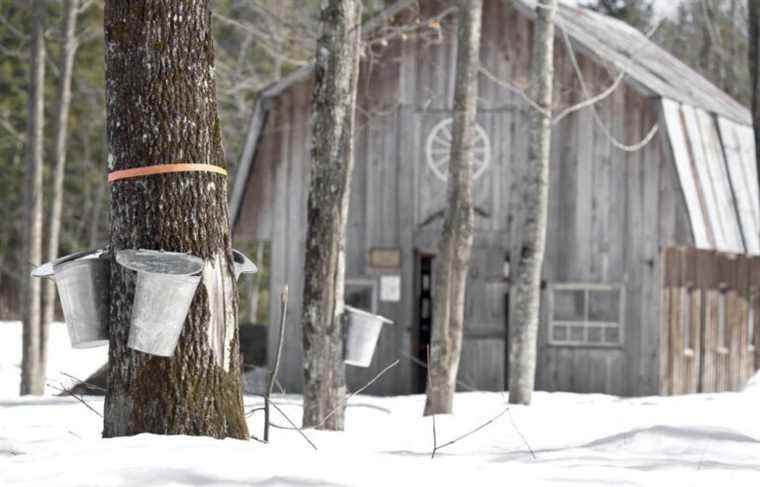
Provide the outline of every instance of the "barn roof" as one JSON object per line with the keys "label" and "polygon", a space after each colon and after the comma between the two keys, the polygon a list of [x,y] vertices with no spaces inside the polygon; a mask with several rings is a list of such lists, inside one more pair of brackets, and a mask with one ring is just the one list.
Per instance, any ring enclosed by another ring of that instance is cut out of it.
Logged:
{"label": "barn roof", "polygon": [[[643,91],[681,102],[716,114],[745,125],[752,125],[752,120],[749,110],[688,66],[650,40],[642,33],[628,24],[617,19],[582,8],[560,3],[557,14],[555,24],[567,32],[576,47],[603,63],[611,64],[626,73],[626,81]],[[535,0],[513,0],[523,14],[534,18]]]}

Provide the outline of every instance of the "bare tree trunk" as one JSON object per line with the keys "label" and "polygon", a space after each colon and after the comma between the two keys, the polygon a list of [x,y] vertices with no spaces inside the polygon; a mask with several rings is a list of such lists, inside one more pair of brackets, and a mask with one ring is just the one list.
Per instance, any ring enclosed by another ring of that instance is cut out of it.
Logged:
{"label": "bare tree trunk", "polygon": [[517,239],[517,245],[512,245],[510,261],[514,270],[510,296],[510,314],[509,403],[529,405],[534,387],[539,319],[540,289],[541,272],[544,255],[546,233],[549,183],[549,160],[551,140],[551,116],[553,77],[554,20],[557,6],[556,0],[539,0],[536,9],[533,71],[532,75],[533,99],[542,110],[532,110],[530,116],[530,127],[528,163],[519,188],[522,193],[519,199],[522,210],[520,235],[512,234],[511,239]]}
{"label": "bare tree trunk", "polygon": [[[355,0],[324,0],[320,16],[321,32],[316,48],[315,79],[312,100],[312,141],[310,179],[307,214],[308,224],[306,243],[303,301],[304,395],[303,426],[343,431],[345,402],[345,366],[343,362],[343,330],[345,254],[345,230],[349,204],[350,182],[353,165],[353,145],[356,93],[359,65],[361,4]],[[323,420],[334,411],[328,420]]]}
{"label": "bare tree trunk", "polygon": [[[113,263],[111,271],[110,339],[108,381],[104,412],[104,437],[113,437],[143,433],[202,435],[214,437],[249,438],[243,409],[238,337],[236,288],[232,270],[226,177],[215,173],[186,172],[119,180],[111,185],[111,249],[140,248],[187,252],[205,260],[204,277],[195,295],[173,358],[156,357],[126,348],[135,283],[133,273]],[[106,80],[108,165],[109,171],[174,162],[221,165],[225,164],[215,92],[214,53],[208,0],[106,0],[105,7]],[[223,337],[210,336],[210,330],[220,330]],[[222,350],[211,347],[221,339]]]}
{"label": "bare tree trunk", "polygon": [[472,173],[474,129],[477,106],[478,81],[482,7],[482,0],[460,0],[458,7],[458,48],[451,149],[447,185],[447,205],[435,263],[433,303],[433,322],[430,353],[429,378],[426,389],[425,415],[452,413],[464,324],[464,305],[467,276],[470,264],[473,240],[474,213],[472,187]]}
{"label": "bare tree trunk", "polygon": [[[249,318],[247,321],[251,323],[257,323],[260,291],[262,283],[258,273],[252,275],[252,285],[249,297]],[[259,265],[263,264],[264,254],[265,241],[259,240],[256,245],[255,262]]]}
{"label": "bare tree trunk", "polygon": [[739,69],[742,64],[739,54],[739,42],[740,36],[738,26],[739,22],[738,9],[738,0],[731,0],[730,7],[730,24],[729,55],[729,64],[727,68],[729,72],[723,88],[729,95],[736,97],[740,93],[740,89],[737,85],[739,77]]}
{"label": "bare tree trunk", "polygon": [[100,223],[101,215],[104,204],[104,194],[107,186],[105,181],[98,181],[96,184],[96,188],[93,199],[88,239],[90,249],[94,248],[101,242],[100,229]]}
{"label": "bare tree trunk", "polygon": [[[44,95],[45,60],[44,31],[45,0],[35,0],[33,4],[32,50],[31,54],[29,116],[27,143],[29,152],[27,169],[26,220],[26,265],[40,265],[42,256],[42,212],[43,156]],[[24,267],[24,278],[27,285],[25,296],[22,355],[22,367],[20,391],[21,395],[29,394],[40,395],[44,393],[44,371],[41,367],[40,358],[41,320],[40,297],[41,285],[40,280],[29,275],[30,267]]]}
{"label": "bare tree trunk", "polygon": [[[67,126],[71,96],[71,84],[75,54],[77,46],[76,35],[76,25],[78,0],[64,0],[64,20],[62,30],[62,48],[60,66],[60,80],[58,94],[58,110],[56,116],[56,137],[54,158],[55,162],[51,208],[48,230],[48,239],[47,259],[51,261],[57,258],[60,237],[61,217],[63,201],[63,184],[65,172],[66,156]],[[47,347],[49,327],[54,318],[56,293],[55,281],[47,279],[45,285],[40,342],[40,358],[41,368],[44,374],[47,364]]]}
{"label": "bare tree trunk", "polygon": [[[752,111],[755,139],[756,159],[758,178],[760,183],[760,3],[756,0],[748,0],[749,26],[749,67],[752,90]],[[756,197],[760,198],[760,194]],[[756,336],[760,337],[760,333]]]}

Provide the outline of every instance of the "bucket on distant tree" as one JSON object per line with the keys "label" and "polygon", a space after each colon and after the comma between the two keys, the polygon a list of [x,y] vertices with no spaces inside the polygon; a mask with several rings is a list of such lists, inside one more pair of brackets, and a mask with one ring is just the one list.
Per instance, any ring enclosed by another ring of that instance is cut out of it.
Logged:
{"label": "bucket on distant tree", "polygon": [[392,320],[349,306],[345,306],[345,310],[347,315],[345,322],[346,327],[345,334],[344,361],[346,364],[361,367],[368,367],[371,362],[382,327],[383,323],[393,324]]}
{"label": "bucket on distant tree", "polygon": [[201,272],[203,268],[203,260],[198,257],[183,253],[156,251],[155,250],[122,250],[117,252],[116,260],[121,266],[136,271],[137,275],[128,342],[130,348],[149,354],[166,357],[173,356],[187,315],[197,288],[201,280]]}
{"label": "bucket on distant tree", "polygon": [[246,256],[241,252],[237,250],[233,249],[232,251],[233,255],[233,259],[234,271],[235,279],[237,280],[241,274],[256,273],[258,270],[257,266]]}
{"label": "bucket on distant tree", "polygon": [[42,265],[33,270],[32,276],[54,279],[58,292],[72,348],[90,348],[108,344],[107,323],[109,298],[110,261],[106,258],[102,258],[102,249],[72,254]]}

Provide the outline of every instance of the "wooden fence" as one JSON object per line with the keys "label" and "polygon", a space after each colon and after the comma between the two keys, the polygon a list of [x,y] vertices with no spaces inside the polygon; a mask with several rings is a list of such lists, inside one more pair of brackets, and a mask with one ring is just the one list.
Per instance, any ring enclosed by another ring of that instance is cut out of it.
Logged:
{"label": "wooden fence", "polygon": [[663,282],[661,299],[660,356],[660,393],[664,395],[703,392],[740,391],[760,363],[760,258],[687,248],[668,248],[663,251],[662,270]]}

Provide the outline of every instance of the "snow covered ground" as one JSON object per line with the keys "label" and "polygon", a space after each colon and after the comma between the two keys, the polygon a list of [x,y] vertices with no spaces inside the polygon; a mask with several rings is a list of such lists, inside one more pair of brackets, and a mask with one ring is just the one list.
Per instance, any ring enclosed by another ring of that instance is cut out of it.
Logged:
{"label": "snow covered ground", "polygon": [[[742,393],[624,399],[610,396],[538,392],[531,407],[514,407],[486,427],[430,457],[433,439],[431,418],[421,418],[424,396],[408,396],[385,398],[358,396],[350,399],[345,433],[305,431],[319,449],[313,450],[296,431],[274,430],[270,443],[147,435],[107,440],[100,439],[101,419],[73,398],[16,398],[19,353],[11,352],[19,338],[4,324],[0,324],[0,486],[124,486],[295,486],[520,485],[543,485],[760,486],[760,382]],[[465,393],[457,395],[455,416],[440,416],[435,420],[439,445],[471,430],[505,411],[504,396],[497,393]],[[84,375],[101,364],[105,351],[67,351],[65,340],[55,340],[51,371],[75,369]],[[300,420],[300,396],[278,396],[276,400],[290,417]],[[253,433],[260,437],[262,417],[258,412],[248,421]],[[91,397],[85,399],[96,409],[102,412],[102,399]],[[261,404],[257,398],[245,398],[249,409]],[[274,412],[274,421],[286,425],[286,420]]]}

